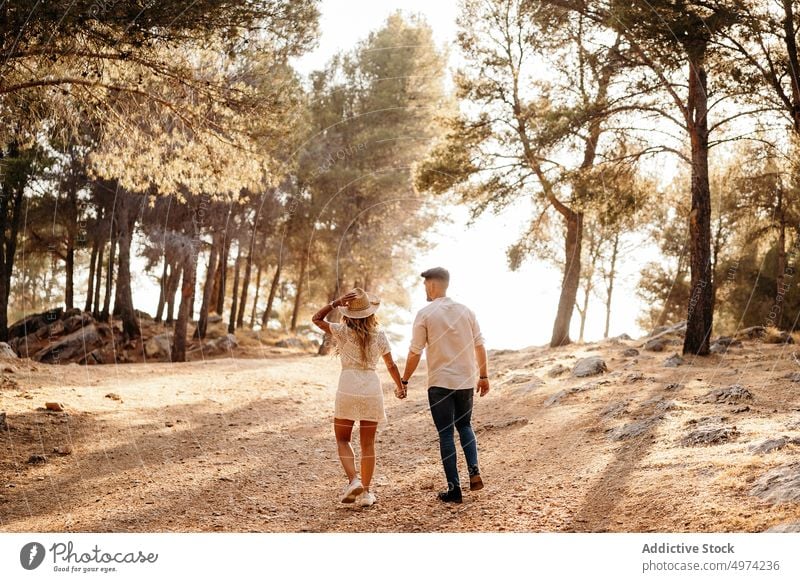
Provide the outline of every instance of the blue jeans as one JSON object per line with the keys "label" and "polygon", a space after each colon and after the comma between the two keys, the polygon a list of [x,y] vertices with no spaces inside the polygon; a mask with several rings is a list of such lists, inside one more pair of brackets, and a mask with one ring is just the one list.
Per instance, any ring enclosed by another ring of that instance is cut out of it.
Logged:
{"label": "blue jeans", "polygon": [[428,396],[432,417],[439,435],[440,451],[449,490],[460,487],[457,465],[457,457],[454,439],[454,428],[458,431],[460,443],[464,453],[470,474],[478,473],[478,455],[476,438],[471,425],[471,416],[473,405],[473,395],[474,389],[449,389],[435,386],[428,389]]}

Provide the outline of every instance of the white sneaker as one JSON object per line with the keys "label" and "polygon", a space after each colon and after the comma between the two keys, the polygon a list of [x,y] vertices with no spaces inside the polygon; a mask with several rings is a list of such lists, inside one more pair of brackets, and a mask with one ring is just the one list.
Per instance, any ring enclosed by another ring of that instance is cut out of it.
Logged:
{"label": "white sneaker", "polygon": [[356,500],[357,505],[361,507],[367,507],[372,506],[376,502],[376,498],[375,494],[370,491],[364,491]]}
{"label": "white sneaker", "polygon": [[341,503],[353,503],[358,495],[364,491],[363,485],[358,477],[355,477],[349,484],[344,487],[341,498]]}

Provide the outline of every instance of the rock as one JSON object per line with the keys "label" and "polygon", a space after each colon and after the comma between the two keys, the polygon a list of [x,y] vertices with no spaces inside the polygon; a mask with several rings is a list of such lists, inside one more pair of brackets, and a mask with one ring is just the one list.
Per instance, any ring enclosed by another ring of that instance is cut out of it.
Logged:
{"label": "rock", "polygon": [[46,410],[55,411],[59,412],[64,410],[63,406],[61,403],[57,402],[46,402],[45,404],[45,408]]}
{"label": "rock", "polygon": [[298,338],[294,337],[290,337],[279,341],[275,345],[276,347],[287,348],[303,348],[304,346],[303,342]]}
{"label": "rock", "polygon": [[627,333],[623,333],[617,336],[616,335],[616,339],[621,340],[632,340],[632,339]]}
{"label": "rock", "polygon": [[585,358],[579,359],[575,364],[572,370],[573,377],[583,377],[600,374],[609,370],[604,360],[598,356],[591,356]]}
{"label": "rock", "polygon": [[619,401],[610,403],[600,412],[600,416],[605,419],[615,418],[620,416],[626,413],[630,400],[623,400]]}
{"label": "rock", "polygon": [[100,347],[113,336],[111,329],[107,324],[93,323],[50,343],[32,356],[35,360],[45,363],[67,363],[84,356],[86,352]]}
{"label": "rock", "polygon": [[134,312],[137,318],[142,320],[149,321],[153,321],[153,317],[148,313],[138,309],[134,309]]}
{"label": "rock", "polygon": [[32,453],[26,462],[28,464],[43,464],[47,462],[47,458],[45,455],[33,454]]}
{"label": "rock", "polygon": [[800,461],[790,464],[777,467],[769,471],[757,479],[751,490],[751,494],[774,504],[789,502],[800,502]]}
{"label": "rock", "polygon": [[684,388],[684,385],[680,383],[670,383],[665,386],[665,391],[676,391],[680,390]]}
{"label": "rock", "polygon": [[[81,313],[70,316],[62,321],[63,332],[68,334],[94,323],[94,320],[90,313],[81,312]],[[51,326],[51,335],[55,335],[53,328],[55,326]]]}
{"label": "rock", "polygon": [[800,372],[792,372],[783,377],[787,379],[788,379],[792,382],[800,382]]}
{"label": "rock", "polygon": [[787,522],[773,526],[764,531],[766,533],[796,533],[800,532],[800,521],[796,521],[792,522]]}
{"label": "rock", "polygon": [[72,454],[73,450],[70,444],[59,446],[53,448],[52,452],[57,455],[64,456]]}
{"label": "rock", "polygon": [[555,377],[560,375],[568,371],[570,369],[561,364],[557,364],[549,369],[547,372],[547,377]]}
{"label": "rock", "polygon": [[700,398],[700,403],[728,403],[730,404],[753,399],[753,394],[747,389],[738,384],[734,384],[727,388],[716,389],[709,392]]}
{"label": "rock", "polygon": [[238,341],[234,335],[230,333],[214,340],[213,341],[214,348],[223,351],[227,351],[239,346]]}
{"label": "rock", "polygon": [[655,422],[655,417],[651,417],[644,420],[629,423],[623,426],[608,430],[607,432],[609,440],[616,441],[625,440],[641,436],[648,432],[652,427]]}
{"label": "rock", "polygon": [[561,401],[565,397],[569,394],[569,390],[561,390],[547,398],[544,402],[544,406],[551,406]]}
{"label": "rock", "polygon": [[763,336],[766,332],[766,328],[763,326],[752,326],[739,331],[735,335],[735,337],[745,337],[749,339],[755,339]]}
{"label": "rock", "polygon": [[709,348],[709,352],[717,354],[718,353],[726,353],[728,349],[728,344],[720,344],[716,342],[711,344]]}
{"label": "rock", "polygon": [[789,332],[782,330],[776,333],[771,333],[767,334],[764,338],[764,343],[775,344],[793,344],[795,343],[793,338]]}
{"label": "rock", "polygon": [[624,350],[623,350],[621,355],[624,357],[635,357],[639,355],[640,354],[639,350],[638,350],[634,348],[628,348]]}
{"label": "rock", "polygon": [[53,322],[60,320],[63,313],[63,308],[59,308],[44,312],[28,316],[23,319],[16,322],[9,326],[8,335],[9,340],[27,336],[41,330],[47,335],[49,326]]}
{"label": "rock", "polygon": [[116,401],[122,402],[122,398],[117,394],[112,392],[106,394],[105,397]]}
{"label": "rock", "polygon": [[18,359],[16,352],[12,349],[8,343],[4,342],[0,342],[0,360]]}
{"label": "rock", "polygon": [[690,432],[682,438],[681,443],[684,446],[710,445],[725,443],[735,439],[739,434],[738,430],[734,427],[706,427],[699,428]]}
{"label": "rock", "polygon": [[789,444],[800,444],[800,438],[790,438],[786,436],[782,436],[776,438],[768,439],[756,444],[750,446],[749,449],[751,453],[763,455],[783,448]]}
{"label": "rock", "polygon": [[7,413],[5,412],[0,412],[0,431],[3,431],[7,430]]}
{"label": "rock", "polygon": [[675,353],[665,360],[663,367],[677,367],[683,364],[684,362],[683,358],[679,354]]}
{"label": "rock", "polygon": [[652,351],[659,352],[664,350],[667,344],[666,339],[651,339],[644,344],[643,349],[648,351]]}
{"label": "rock", "polygon": [[528,424],[528,419],[523,417],[518,417],[500,421],[487,423],[478,428],[479,431],[498,429],[508,428],[514,426],[519,426]]}
{"label": "rock", "polygon": [[101,364],[105,363],[104,348],[101,347],[92,351],[85,357],[77,362],[81,365],[88,365]]}
{"label": "rock", "polygon": [[170,332],[154,336],[145,343],[145,355],[149,358],[159,358],[170,359],[171,355],[171,335]]}
{"label": "rock", "polygon": [[739,407],[733,410],[733,413],[737,413],[735,414],[747,412],[751,410],[750,407],[751,406],[742,406],[744,407]]}
{"label": "rock", "polygon": [[644,379],[644,374],[640,372],[632,372],[627,375],[623,381],[626,385],[627,384],[635,383]]}

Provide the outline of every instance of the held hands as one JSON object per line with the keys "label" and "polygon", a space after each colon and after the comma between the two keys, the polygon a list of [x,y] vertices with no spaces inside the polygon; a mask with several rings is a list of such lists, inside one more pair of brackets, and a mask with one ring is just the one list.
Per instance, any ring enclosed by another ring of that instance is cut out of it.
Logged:
{"label": "held hands", "polygon": [[407,395],[407,386],[402,384],[403,383],[397,383],[395,389],[395,396],[399,399],[405,399]]}

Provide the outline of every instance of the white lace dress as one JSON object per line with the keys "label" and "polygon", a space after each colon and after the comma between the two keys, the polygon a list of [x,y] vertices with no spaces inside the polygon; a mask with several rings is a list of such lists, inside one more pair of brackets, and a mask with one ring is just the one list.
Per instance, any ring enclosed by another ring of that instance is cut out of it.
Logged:
{"label": "white lace dress", "polygon": [[369,345],[367,363],[362,362],[360,349],[354,332],[347,327],[345,323],[330,323],[333,338],[338,348],[342,366],[336,395],[334,416],[341,419],[374,421],[380,423],[388,420],[385,415],[383,393],[380,379],[376,371],[376,365],[383,355],[392,351],[384,331],[375,332]]}

